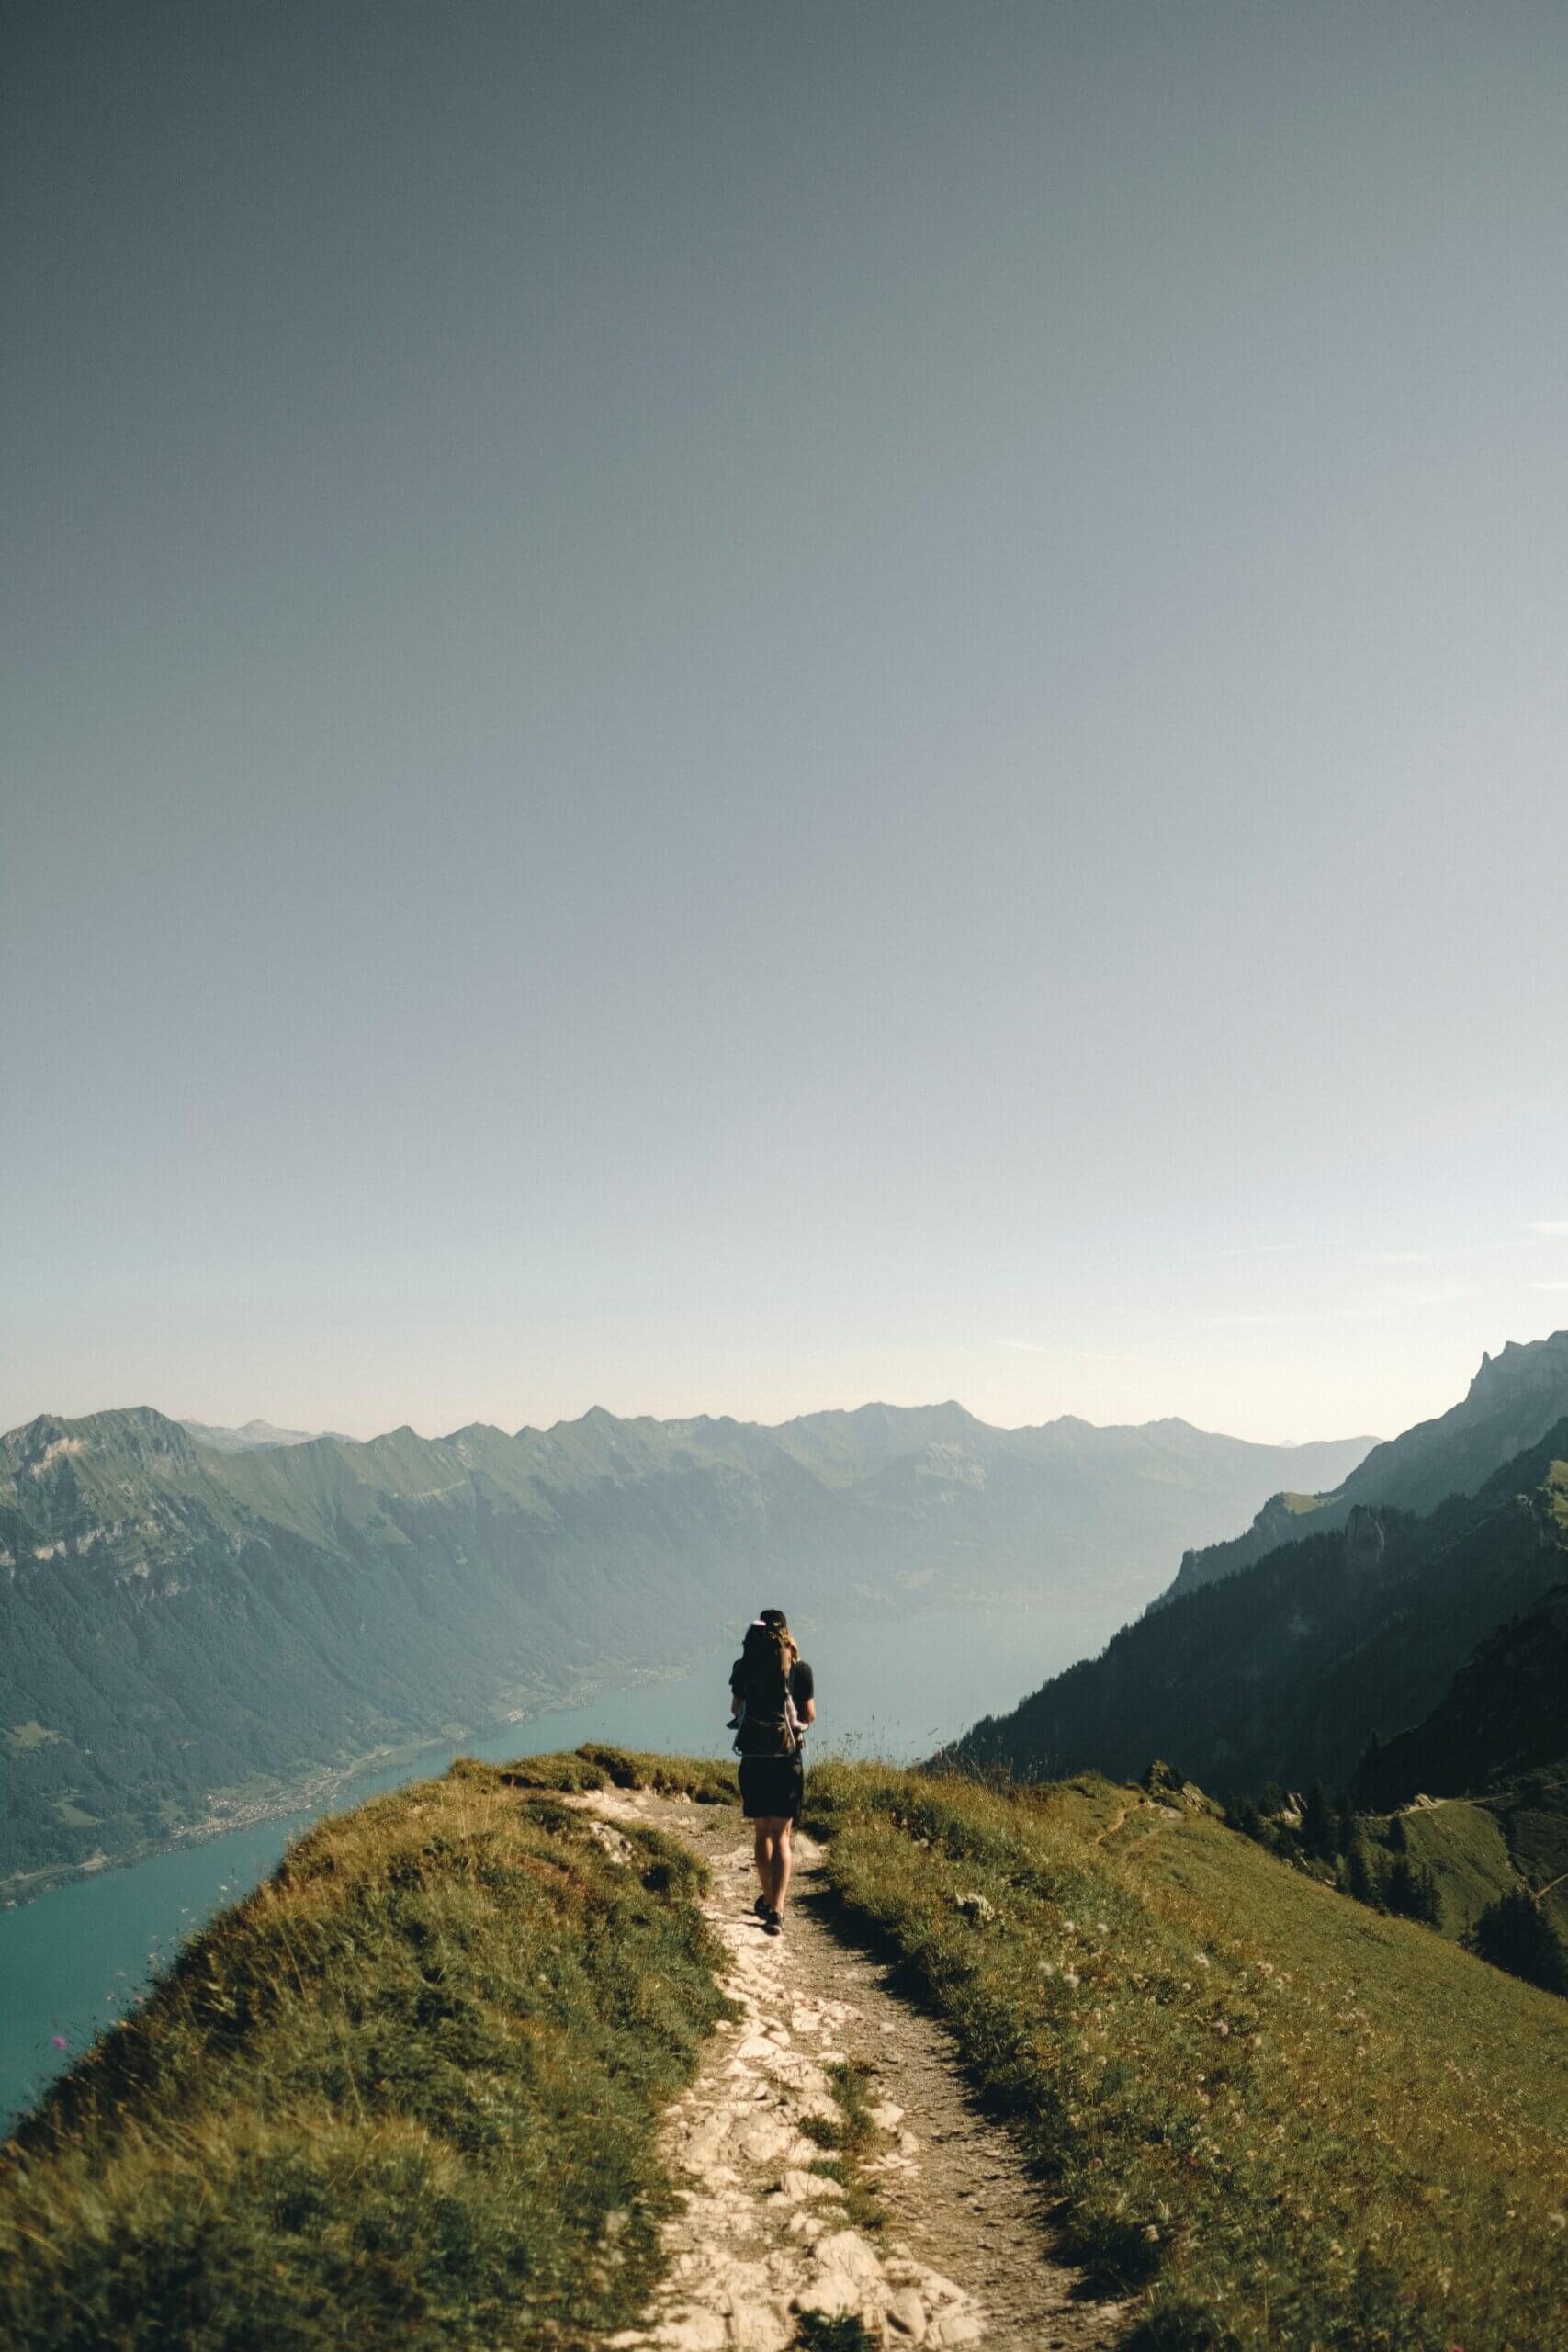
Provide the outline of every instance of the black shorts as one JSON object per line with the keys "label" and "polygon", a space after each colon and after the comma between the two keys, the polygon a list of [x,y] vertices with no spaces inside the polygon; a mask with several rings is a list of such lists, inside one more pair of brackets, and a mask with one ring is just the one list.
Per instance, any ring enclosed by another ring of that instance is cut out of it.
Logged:
{"label": "black shorts", "polygon": [[804,1768],[799,1755],[777,1756],[743,1757],[739,1763],[739,1781],[744,1818],[779,1817],[799,1822],[804,1793]]}

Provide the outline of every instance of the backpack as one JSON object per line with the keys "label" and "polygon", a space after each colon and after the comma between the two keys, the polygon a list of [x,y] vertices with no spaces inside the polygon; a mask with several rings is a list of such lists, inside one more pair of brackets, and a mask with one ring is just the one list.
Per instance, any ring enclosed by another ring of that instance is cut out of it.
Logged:
{"label": "backpack", "polygon": [[798,1756],[803,1735],[792,1695],[793,1645],[779,1629],[757,1627],[748,1632],[734,1688],[739,1703],[739,1720],[734,1742],[735,1753],[743,1756]]}

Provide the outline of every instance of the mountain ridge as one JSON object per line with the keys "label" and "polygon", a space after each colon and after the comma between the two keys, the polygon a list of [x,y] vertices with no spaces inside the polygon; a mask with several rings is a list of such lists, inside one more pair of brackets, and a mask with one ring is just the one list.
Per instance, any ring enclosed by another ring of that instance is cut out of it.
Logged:
{"label": "mountain ridge", "polygon": [[1185,1552],[1177,1576],[1156,1606],[1250,1566],[1281,1544],[1341,1527],[1358,1504],[1389,1504],[1416,1512],[1433,1509],[1451,1493],[1473,1494],[1506,1461],[1539,1442],[1553,1422],[1568,1412],[1568,1329],[1532,1341],[1507,1341],[1495,1357],[1485,1351],[1462,1399],[1443,1413],[1416,1424],[1395,1438],[1374,1445],[1337,1487],[1313,1494],[1287,1488],[1269,1498],[1247,1529],[1236,1537]]}
{"label": "mountain ridge", "polygon": [[1530,1611],[1568,1571],[1568,1415],[1537,1444],[1502,1465],[1474,1497],[1452,1496],[1427,1515],[1358,1504],[1342,1525],[1284,1544],[1231,1576],[1199,1586],[1121,1630],[1100,1655],[1053,1678],[1006,1716],[983,1719],[947,1753],[961,1767],[998,1768],[1038,1779],[1091,1768],[1132,1777],[1155,1755],[1172,1757],[1203,1786],[1256,1795],[1267,1780],[1347,1785],[1370,1739],[1418,1723],[1436,1707],[1476,1645],[1513,1613]]}
{"label": "mountain ridge", "polygon": [[[0,1744],[12,1799],[0,1823],[0,1874],[22,1875],[120,1855],[240,1808],[276,1809],[305,1776],[563,1703],[590,1685],[682,1668],[765,1598],[784,1597],[796,1616],[1058,1599],[1122,1615],[1143,1604],[1177,1536],[1233,1525],[1299,1454],[1185,1428],[997,1431],[953,1404],[805,1416],[773,1430],[736,1421],[623,1421],[604,1409],[516,1437],[480,1423],[430,1440],[405,1426],[365,1442],[321,1436],[301,1444],[216,1451],[149,1406],[71,1419],[47,1413],[0,1438]],[[1360,1442],[1329,1441],[1307,1457],[1342,1474]]]}

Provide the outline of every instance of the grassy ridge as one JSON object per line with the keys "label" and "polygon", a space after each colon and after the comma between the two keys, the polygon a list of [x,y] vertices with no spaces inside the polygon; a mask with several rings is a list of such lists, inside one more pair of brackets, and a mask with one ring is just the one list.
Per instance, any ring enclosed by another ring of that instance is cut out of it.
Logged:
{"label": "grassy ridge", "polygon": [[1426,1928],[1370,1914],[1228,1832],[1204,1810],[1155,1805],[1096,1780],[1007,1792],[896,1772],[824,1767],[813,1781],[838,1897],[889,1941],[954,2029],[976,2073],[1065,2196],[1064,2221],[1084,2256],[1142,2295],[1134,2338],[1145,2346],[1387,2347],[1387,2352],[1557,2348],[1568,2297],[1568,2006],[1493,1971]]}
{"label": "grassy ridge", "polygon": [[[713,1982],[714,1952],[694,1902],[701,1866],[653,1831],[633,1831],[630,1864],[607,1853],[583,1815],[488,1767],[460,1763],[449,1773],[317,1826],[261,1889],[196,1938],[142,2011],[100,2041],[0,2154],[0,2339],[17,2352],[179,2346],[186,2352],[288,2352],[288,2347],[572,2345],[631,2318],[651,2278],[663,2190],[650,2146],[660,2108],[693,2071],[702,2040],[724,2007]],[[565,1759],[556,1785],[600,1785],[612,1770],[607,1760]]]}
{"label": "grassy ridge", "polygon": [[[688,2076],[720,2006],[685,1850],[641,1829],[619,1860],[561,1796],[611,1781],[722,1801],[735,1792],[729,1769],[594,1747],[499,1769],[472,1764],[317,1827],[265,1886],[194,1940],[143,2014],[100,2042],[0,2154],[0,2339],[24,2352],[121,2347],[525,2346],[585,2345],[634,2318],[653,2277],[665,2190],[651,2151],[659,2109]],[[811,1799],[837,1899],[897,1951],[1061,2198],[1068,2240],[1133,2297],[1125,2346],[1338,2352],[1548,2352],[1568,2301],[1568,2005],[1500,1974],[1425,1928],[1372,1914],[1223,1827],[1202,1800],[1146,1799],[1096,1779],[1003,1792],[885,1769],[827,1764],[812,1770]],[[854,2171],[858,2102],[847,2082],[830,2157]]]}

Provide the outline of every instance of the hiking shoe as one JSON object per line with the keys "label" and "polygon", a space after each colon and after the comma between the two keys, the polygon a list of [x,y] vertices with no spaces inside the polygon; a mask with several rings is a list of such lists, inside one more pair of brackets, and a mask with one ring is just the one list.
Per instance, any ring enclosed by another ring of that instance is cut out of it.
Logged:
{"label": "hiking shoe", "polygon": [[770,1915],[770,1907],[766,1902],[765,1898],[759,1896],[755,1901],[752,1907],[755,1915],[760,1920],[766,1921]]}
{"label": "hiking shoe", "polygon": [[784,1923],[782,1914],[776,1910],[767,1909],[763,1920],[764,1932],[772,1936],[782,1935]]}

